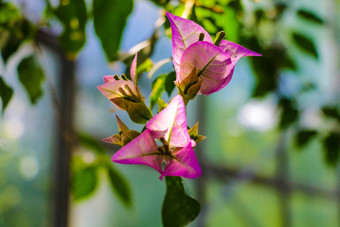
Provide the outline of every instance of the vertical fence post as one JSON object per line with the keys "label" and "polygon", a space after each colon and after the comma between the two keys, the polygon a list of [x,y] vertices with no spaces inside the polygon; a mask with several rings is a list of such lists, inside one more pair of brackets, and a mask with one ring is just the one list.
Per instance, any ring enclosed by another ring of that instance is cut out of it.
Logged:
{"label": "vertical fence post", "polygon": [[55,181],[54,190],[54,216],[53,227],[64,227],[68,226],[69,218],[69,202],[70,198],[69,194],[70,190],[70,161],[74,140],[73,121],[75,90],[75,62],[71,60],[66,59],[64,55],[60,55],[61,67],[59,78],[60,94],[59,93],[60,101],[60,107],[62,114],[62,127],[59,127],[58,134],[58,146],[55,155],[54,177]]}
{"label": "vertical fence post", "polygon": [[49,225],[53,227],[67,227],[69,223],[70,187],[70,165],[71,155],[75,139],[75,134],[73,129],[74,117],[75,83],[76,85],[75,79],[76,61],[67,59],[66,56],[58,42],[58,38],[52,34],[39,30],[36,38],[37,44],[42,44],[47,48],[51,50],[58,56],[59,63],[58,82],[58,91],[52,95],[56,105],[56,124],[57,128],[56,149],[51,161],[53,170],[52,175],[53,178],[51,182],[52,198],[50,209],[50,221]]}

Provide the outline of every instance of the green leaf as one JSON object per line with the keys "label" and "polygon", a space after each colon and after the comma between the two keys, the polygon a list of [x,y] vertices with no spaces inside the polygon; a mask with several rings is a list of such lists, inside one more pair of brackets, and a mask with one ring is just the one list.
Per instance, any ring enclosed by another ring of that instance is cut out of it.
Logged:
{"label": "green leaf", "polygon": [[11,24],[7,24],[4,29],[2,29],[0,24],[0,40],[1,38],[0,44],[2,59],[4,60],[5,64],[11,56],[16,53],[20,46],[24,41],[32,39],[35,30],[30,22],[25,19],[21,19],[18,21],[16,21]]}
{"label": "green leaf", "polygon": [[198,128],[199,122],[197,122],[192,128],[188,129],[188,131],[190,138],[194,140],[196,143],[196,144],[206,139],[206,136],[200,135],[198,133]]}
{"label": "green leaf", "polygon": [[153,66],[153,63],[151,59],[149,58],[148,57],[145,61],[138,65],[137,70],[137,75],[139,75],[145,72],[150,71],[150,70]]}
{"label": "green leaf", "polygon": [[152,91],[150,95],[150,109],[152,109],[157,102],[159,97],[161,97],[162,93],[165,89],[166,74],[165,76],[164,74],[159,76],[152,82]]}
{"label": "green leaf", "polygon": [[21,18],[20,12],[17,7],[13,4],[9,3],[1,3],[0,1],[0,24],[2,25],[7,23],[11,24],[14,23],[20,19],[20,16]]}
{"label": "green leaf", "polygon": [[171,94],[175,87],[174,81],[176,80],[176,72],[172,72],[168,74],[166,78],[165,85],[165,89],[169,97],[171,96]]}
{"label": "green leaf", "polygon": [[0,48],[2,53],[2,57],[5,63],[9,57],[7,53],[4,54],[4,50],[4,49],[8,49],[11,41],[12,43],[15,39],[16,41],[16,36],[19,35],[18,31],[20,31],[19,27],[19,21],[22,20],[20,12],[13,4],[9,3],[0,3]]}
{"label": "green leaf", "polygon": [[286,98],[282,98],[279,103],[279,106],[282,108],[281,117],[279,124],[279,125],[281,129],[286,128],[298,120],[299,113],[294,104],[291,100]]}
{"label": "green leaf", "polygon": [[19,79],[21,83],[24,87],[29,97],[32,104],[35,104],[40,97],[41,97],[43,93],[42,88],[42,83],[44,79],[44,72],[36,58],[32,55],[28,57],[23,59],[18,66],[18,73]]}
{"label": "green leaf", "polygon": [[176,73],[174,72],[172,72],[168,74],[163,74],[158,76],[152,83],[152,91],[150,97],[150,108],[152,109],[157,102],[158,102],[158,98],[161,98],[163,91],[166,91],[169,96],[170,97],[173,90],[174,90],[175,86],[174,82],[176,79]]}
{"label": "green leaf", "polygon": [[276,90],[278,87],[278,74],[280,68],[279,65],[282,61],[282,55],[283,51],[281,49],[274,46],[267,49],[262,48],[259,42],[258,37],[253,36],[243,41],[247,44],[248,48],[254,51],[261,52],[262,56],[258,58],[254,57],[249,59],[251,63],[254,75],[256,76],[256,85],[252,95],[255,97],[262,97],[271,92]]}
{"label": "green leaf", "polygon": [[194,220],[198,215],[200,211],[200,205],[198,201],[186,195],[184,189],[182,179],[179,177],[165,177],[166,181],[166,185],[167,187],[162,209],[162,221],[164,227],[171,227],[184,226],[188,224]]}
{"label": "green leaf", "polygon": [[11,99],[13,94],[13,89],[5,83],[5,82],[1,76],[0,78],[0,97],[2,100],[2,113],[4,113],[4,111]]}
{"label": "green leaf", "polygon": [[131,190],[129,185],[123,176],[115,169],[110,165],[108,168],[108,176],[113,190],[124,204],[127,206],[131,206],[132,202]]}
{"label": "green leaf", "polygon": [[317,131],[308,129],[300,129],[295,136],[295,144],[296,144],[298,148],[302,148],[306,146],[308,143],[309,142],[317,135]]}
{"label": "green leaf", "polygon": [[304,19],[309,20],[307,21],[313,22],[319,24],[324,24],[324,22],[320,17],[313,13],[302,9],[300,9],[299,11],[298,9],[297,15]]}
{"label": "green leaf", "polygon": [[81,169],[77,169],[73,171],[71,188],[73,197],[76,200],[84,199],[90,195],[95,191],[98,181],[96,173],[96,169],[93,165],[88,167],[82,168]]}
{"label": "green leaf", "polygon": [[86,5],[84,0],[60,0],[60,4],[58,8],[54,12],[56,16],[61,22],[63,25],[63,32],[59,38],[62,46],[66,52],[69,58],[74,59],[76,55],[81,49],[84,46],[86,39],[85,27],[87,19],[87,14]]}
{"label": "green leaf", "polygon": [[327,116],[328,117],[333,118],[339,121],[340,123],[340,114],[338,110],[335,106],[326,106],[322,107],[322,110],[323,114]]}
{"label": "green leaf", "polygon": [[94,0],[93,3],[94,25],[95,31],[101,42],[103,48],[108,60],[112,61],[116,60],[118,51],[119,50],[123,32],[129,15],[132,11],[133,7],[133,0]]}
{"label": "green leaf", "polygon": [[289,56],[288,55],[284,55],[282,61],[280,63],[280,67],[288,69],[295,71],[297,68],[296,64],[293,59]]}
{"label": "green leaf", "polygon": [[337,132],[331,132],[328,136],[324,138],[323,143],[324,152],[325,152],[324,156],[327,163],[332,166],[336,166],[336,165],[338,162],[340,154],[340,134]]}
{"label": "green leaf", "polygon": [[104,147],[95,139],[90,135],[85,133],[78,133],[78,138],[80,143],[84,146],[89,148],[94,151],[98,154],[104,154],[106,153]]}
{"label": "green leaf", "polygon": [[152,113],[150,109],[143,103],[128,102],[128,106],[127,110],[126,110],[131,120],[136,123],[140,124],[144,124],[149,120],[152,118]]}
{"label": "green leaf", "polygon": [[159,112],[165,108],[166,108],[168,104],[163,100],[160,98],[158,98],[158,112]]}
{"label": "green leaf", "polygon": [[300,49],[313,56],[316,58],[318,58],[318,53],[316,48],[313,42],[310,38],[305,37],[304,35],[293,32],[292,35],[293,40],[295,43]]}

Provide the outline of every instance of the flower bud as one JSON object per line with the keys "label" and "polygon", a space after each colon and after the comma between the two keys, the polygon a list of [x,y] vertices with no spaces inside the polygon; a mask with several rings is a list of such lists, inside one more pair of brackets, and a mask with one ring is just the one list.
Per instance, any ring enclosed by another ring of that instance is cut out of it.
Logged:
{"label": "flower bud", "polygon": [[175,84],[178,88],[180,94],[183,98],[185,103],[188,103],[188,101],[195,98],[201,87],[202,79],[198,77],[198,74],[196,68],[194,68],[189,75],[181,81],[180,82],[176,81],[175,80]]}
{"label": "flower bud", "polygon": [[131,120],[135,122],[136,123],[144,124],[145,123],[152,118],[152,114],[150,109],[144,104],[146,103],[140,103],[130,102],[128,103],[128,107],[126,110]]}
{"label": "flower bud", "polygon": [[127,144],[132,140],[140,135],[139,131],[131,130],[120,120],[120,118],[116,115],[119,134],[111,135],[113,136],[106,138],[102,140],[109,143],[117,144],[115,145],[123,146]]}
{"label": "flower bud", "polygon": [[225,32],[223,31],[221,31],[217,33],[216,36],[215,41],[214,39],[214,44],[215,46],[219,46],[221,42],[225,36]]}
{"label": "flower bud", "polygon": [[197,122],[192,128],[188,130],[189,135],[191,139],[193,139],[196,143],[200,142],[205,139],[206,139],[206,136],[200,135],[198,133],[198,126],[199,122]]}
{"label": "flower bud", "polygon": [[119,108],[123,110],[127,111],[132,121],[139,123],[144,123],[152,117],[151,111],[147,108],[145,104],[145,100],[140,91],[139,87],[132,81],[127,79],[125,75],[122,75],[120,80],[114,79],[100,86],[97,87],[102,93],[105,96],[115,105]]}

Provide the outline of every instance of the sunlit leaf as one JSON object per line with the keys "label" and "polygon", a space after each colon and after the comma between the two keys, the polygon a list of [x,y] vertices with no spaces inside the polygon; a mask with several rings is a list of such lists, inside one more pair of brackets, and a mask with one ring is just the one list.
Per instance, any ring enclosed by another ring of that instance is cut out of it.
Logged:
{"label": "sunlit leaf", "polygon": [[0,0],[0,21],[1,25],[5,24],[6,23],[14,23],[18,20],[20,19],[20,12],[17,7],[13,4],[8,2],[6,3],[2,3]]}
{"label": "sunlit leaf", "polygon": [[18,73],[19,79],[21,83],[25,89],[29,97],[32,104],[35,104],[40,97],[42,96],[43,92],[42,87],[42,83],[44,79],[44,72],[36,58],[33,55],[23,59],[18,66]]}
{"label": "sunlit leaf", "polygon": [[2,101],[2,114],[4,111],[11,99],[13,94],[13,89],[5,83],[5,82],[1,76],[0,79],[0,97]]}
{"label": "sunlit leaf", "polygon": [[153,64],[152,60],[149,58],[147,58],[144,62],[138,65],[137,70],[137,75],[141,74],[145,72],[150,71],[151,67],[152,69]]}
{"label": "sunlit leaf", "polygon": [[312,22],[319,24],[323,24],[324,22],[319,16],[312,12],[301,9],[299,11],[298,9],[297,15],[300,16],[300,17]]}
{"label": "sunlit leaf", "polygon": [[300,49],[313,56],[316,58],[318,58],[318,53],[314,43],[310,38],[308,38],[301,34],[294,32],[293,31],[292,36],[293,40],[295,43]]}
{"label": "sunlit leaf", "polygon": [[334,166],[338,163],[339,158],[340,154],[340,136],[339,132],[332,132],[327,136],[325,137],[323,141],[324,155],[326,161],[329,165]]}
{"label": "sunlit leaf", "polygon": [[176,79],[176,73],[174,72],[172,72],[168,74],[163,74],[159,76],[153,81],[152,86],[152,92],[150,96],[150,104],[151,110],[158,101],[158,98],[161,98],[163,91],[166,91],[170,98],[170,96],[175,86],[174,82]]}
{"label": "sunlit leaf", "polygon": [[166,108],[168,104],[163,100],[160,98],[158,98],[158,112],[159,112],[165,108]]}
{"label": "sunlit leaf", "polygon": [[317,131],[308,129],[301,129],[303,130],[299,130],[295,136],[295,144],[296,144],[298,148],[302,148],[306,146],[317,134]]}
{"label": "sunlit leaf", "polygon": [[123,31],[127,21],[127,19],[133,8],[133,0],[94,0],[93,3],[94,25],[95,31],[101,42],[103,48],[108,60],[112,61],[116,60],[122,37]]}
{"label": "sunlit leaf", "polygon": [[113,190],[119,197],[122,202],[127,206],[131,206],[132,202],[131,190],[129,185],[123,176],[115,169],[110,165],[108,168],[108,176]]}
{"label": "sunlit leaf", "polygon": [[184,226],[188,224],[194,220],[198,215],[200,211],[200,205],[198,201],[186,195],[183,185],[182,179],[179,177],[165,177],[166,181],[166,185],[167,187],[162,209],[162,218],[163,226],[166,227],[180,226]]}
{"label": "sunlit leaf", "polygon": [[150,97],[150,108],[152,109],[157,102],[159,97],[161,97],[162,93],[165,89],[166,74],[165,76],[164,74],[159,76],[153,81],[152,86],[152,91]]}
{"label": "sunlit leaf", "polygon": [[87,14],[86,5],[84,0],[61,0],[59,7],[55,10],[55,14],[60,21],[63,25],[63,31],[60,37],[60,41],[62,46],[68,54],[68,57],[73,59],[83,46],[84,46],[86,38],[85,27],[87,19]]}
{"label": "sunlit leaf", "polygon": [[96,168],[92,166],[88,166],[90,167],[80,168],[82,169],[77,169],[73,171],[71,188],[73,197],[76,200],[84,199],[90,195],[95,191],[98,181],[96,173]]}

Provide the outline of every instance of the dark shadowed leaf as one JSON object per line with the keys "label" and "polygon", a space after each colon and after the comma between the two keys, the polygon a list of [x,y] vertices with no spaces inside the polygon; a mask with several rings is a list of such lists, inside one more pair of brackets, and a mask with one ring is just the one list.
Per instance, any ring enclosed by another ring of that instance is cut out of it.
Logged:
{"label": "dark shadowed leaf", "polygon": [[287,55],[285,55],[282,60],[280,66],[280,67],[292,70],[296,70],[297,68],[295,61],[289,56]]}
{"label": "dark shadowed leaf", "polygon": [[85,168],[77,169],[73,172],[72,179],[72,183],[71,187],[73,198],[76,200],[84,199],[90,195],[95,191],[98,181],[96,173],[96,169],[94,166],[90,166]]}
{"label": "dark shadowed leaf", "polygon": [[277,2],[275,5],[276,13],[278,14],[275,16],[279,19],[281,17],[288,7],[288,4],[284,2]]}
{"label": "dark shadowed leaf", "polygon": [[286,54],[282,48],[274,46],[267,49],[263,49],[259,43],[258,37],[254,36],[243,40],[241,42],[247,44],[247,48],[248,48],[254,51],[262,54],[262,57],[258,57],[250,58],[249,59],[251,63],[254,74],[256,77],[256,86],[253,92],[253,97],[260,97],[265,95],[268,93],[276,90],[278,86],[278,78],[280,66],[282,62],[283,55]]}
{"label": "dark shadowed leaf", "polygon": [[335,106],[326,106],[322,107],[322,110],[323,114],[327,116],[328,117],[333,118],[339,121],[340,123],[340,114],[338,110]]}
{"label": "dark shadowed leaf", "polygon": [[280,106],[282,111],[281,114],[281,118],[279,124],[280,128],[282,129],[286,128],[292,124],[297,121],[298,117],[298,111],[295,106],[293,102],[289,99],[285,98],[282,98],[279,103],[279,107]]}
{"label": "dark shadowed leaf", "polygon": [[306,129],[302,129],[298,131],[295,136],[295,143],[298,148],[302,148],[306,146],[317,134],[317,131],[315,130]]}
{"label": "dark shadowed leaf", "polygon": [[150,1],[157,5],[163,7],[167,4],[169,4],[167,3],[171,1],[169,0],[152,0]]}
{"label": "dark shadowed leaf", "polygon": [[179,177],[175,177],[169,176],[171,177],[165,177],[167,187],[162,209],[162,221],[164,227],[173,227],[184,226],[188,224],[194,220],[198,215],[200,211],[200,205],[198,201],[186,195],[184,189],[182,179]]}
{"label": "dark shadowed leaf", "polygon": [[101,144],[94,138],[90,135],[85,133],[78,133],[78,137],[79,141],[81,144],[82,145],[89,148],[90,149],[99,154],[106,154],[105,150]]}
{"label": "dark shadowed leaf", "polygon": [[101,42],[103,48],[108,60],[112,61],[116,60],[122,37],[123,32],[127,19],[133,8],[133,0],[94,0],[93,3],[94,25],[95,31]]}
{"label": "dark shadowed leaf", "polygon": [[2,114],[10,101],[13,94],[13,89],[5,83],[5,82],[1,76],[0,79],[0,97],[2,101]]}
{"label": "dark shadowed leaf", "polygon": [[55,10],[55,14],[60,21],[63,25],[63,31],[60,37],[60,42],[62,46],[66,52],[69,58],[74,59],[76,55],[81,49],[84,46],[86,38],[85,27],[87,19],[87,14],[86,5],[84,0],[73,0],[71,1],[60,1],[59,7]]}
{"label": "dark shadowed leaf", "polygon": [[325,137],[323,141],[324,155],[326,161],[329,165],[334,166],[338,163],[340,151],[340,134],[337,132],[332,132],[326,137]]}
{"label": "dark shadowed leaf", "polygon": [[40,97],[41,97],[43,93],[42,88],[42,83],[44,79],[44,72],[36,58],[33,55],[23,59],[18,66],[18,73],[19,79],[21,83],[25,89],[29,97],[32,104],[35,104]]}
{"label": "dark shadowed leaf", "polygon": [[168,74],[166,78],[165,85],[165,89],[169,97],[171,96],[171,94],[175,87],[174,81],[176,80],[176,72],[172,72]]}
{"label": "dark shadowed leaf", "polygon": [[5,27],[3,31],[0,25],[0,41],[1,55],[5,63],[6,63],[11,56],[16,53],[20,46],[23,42],[32,38],[34,33],[34,29],[31,23],[25,19],[21,19],[12,23],[11,27],[9,24],[6,29]]}
{"label": "dark shadowed leaf", "polygon": [[294,42],[300,49],[313,56],[316,58],[318,58],[318,53],[316,48],[313,42],[310,38],[305,37],[304,35],[294,32],[293,31],[292,36]]}
{"label": "dark shadowed leaf", "polygon": [[110,165],[108,168],[108,174],[111,185],[113,190],[124,204],[127,206],[131,206],[132,202],[131,190],[129,185],[123,176],[115,169]]}
{"label": "dark shadowed leaf", "polygon": [[314,13],[301,9],[299,11],[298,9],[297,15],[304,19],[309,20],[307,21],[313,22],[318,24],[322,24],[324,23],[322,19]]}

